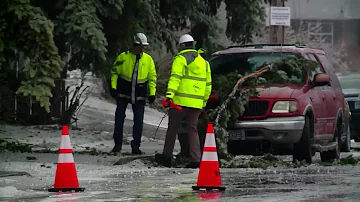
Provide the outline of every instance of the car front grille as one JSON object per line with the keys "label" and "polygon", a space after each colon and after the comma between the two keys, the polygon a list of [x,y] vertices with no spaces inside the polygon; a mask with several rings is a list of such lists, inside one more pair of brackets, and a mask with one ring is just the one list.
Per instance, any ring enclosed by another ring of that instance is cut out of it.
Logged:
{"label": "car front grille", "polygon": [[245,106],[245,111],[242,116],[244,117],[247,116],[262,116],[266,114],[268,109],[269,104],[268,101],[256,101],[252,100],[254,101],[249,101],[247,106]]}

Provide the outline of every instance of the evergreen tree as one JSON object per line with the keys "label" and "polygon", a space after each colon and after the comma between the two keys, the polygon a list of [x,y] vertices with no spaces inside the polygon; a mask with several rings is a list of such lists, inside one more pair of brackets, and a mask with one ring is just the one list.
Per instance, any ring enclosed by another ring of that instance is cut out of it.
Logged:
{"label": "evergreen tree", "polygon": [[130,47],[133,35],[137,32],[143,32],[147,35],[152,48],[161,51],[165,50],[175,53],[177,39],[176,32],[187,30],[193,35],[198,42],[198,48],[203,47],[210,53],[221,45],[217,40],[220,32],[215,20],[218,9],[222,2],[226,4],[228,24],[226,33],[229,38],[236,42],[243,43],[251,41],[251,33],[257,30],[259,23],[264,17],[263,0],[245,0],[241,1],[227,0],[176,1],[172,0],[56,0],[52,1],[44,0],[2,0],[0,11],[0,69],[13,67],[11,61],[15,61],[15,51],[22,52],[30,61],[24,71],[26,78],[17,92],[38,101],[49,112],[51,89],[54,85],[54,79],[58,78],[62,69],[65,76],[67,70],[79,69],[93,72],[97,74],[105,74],[118,54]]}
{"label": "evergreen tree", "polygon": [[39,102],[41,106],[50,111],[50,105],[49,98],[52,97],[51,88],[54,87],[54,79],[59,77],[61,61],[57,49],[53,40],[53,34],[54,24],[46,17],[41,9],[31,5],[29,0],[5,0],[0,2],[0,15],[0,70],[5,69],[11,69],[11,61],[15,61],[15,51],[22,52],[30,59],[29,64],[25,67],[24,72],[26,76],[17,92],[18,93],[31,98],[35,101]]}

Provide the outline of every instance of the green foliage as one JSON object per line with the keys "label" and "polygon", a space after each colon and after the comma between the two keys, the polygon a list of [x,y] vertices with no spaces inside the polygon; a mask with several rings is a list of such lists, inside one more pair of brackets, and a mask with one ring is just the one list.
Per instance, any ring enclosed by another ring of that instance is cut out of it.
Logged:
{"label": "green foliage", "polygon": [[108,45],[107,41],[103,32],[103,27],[101,22],[97,15],[96,10],[96,6],[92,1],[87,1],[69,0],[63,12],[58,17],[64,22],[64,30],[65,38],[67,38],[68,48],[71,52],[71,61],[70,66],[74,69],[81,69],[90,70],[90,64],[99,62],[103,62],[107,59],[105,55],[107,51],[106,46]]}
{"label": "green foliage", "polygon": [[265,10],[262,3],[267,3],[267,0],[244,0],[240,1],[234,0],[213,0],[199,1],[185,0],[181,1],[169,0],[159,0],[160,10],[161,16],[165,19],[167,27],[172,31],[178,31],[188,29],[197,42],[197,48],[204,48],[207,52],[208,55],[223,45],[217,40],[221,31],[216,23],[216,16],[222,3],[226,4],[226,15],[227,23],[226,34],[233,42],[242,43],[251,42],[252,37],[252,33],[259,31],[260,26],[260,22],[264,21],[265,15]]}
{"label": "green foliage", "polygon": [[17,53],[23,53],[29,61],[24,70],[26,77],[17,92],[31,98],[49,111],[51,93],[51,89],[54,85],[54,80],[60,76],[61,70],[68,70],[79,69],[99,74],[108,75],[109,68],[118,54],[131,46],[133,37],[136,32],[144,32],[147,36],[150,43],[150,49],[160,52],[166,50],[172,53],[176,52],[176,46],[178,38],[177,32],[190,32],[197,42],[197,48],[205,48],[209,54],[219,48],[222,44],[218,41],[220,30],[215,18],[222,3],[228,4],[226,8],[228,23],[226,33],[233,41],[243,43],[251,41],[251,33],[258,30],[259,23],[264,17],[263,0],[246,0],[240,1],[220,0],[184,1],[164,0],[58,0],[54,1],[42,0],[1,0],[0,19],[0,69],[6,69],[14,70],[14,63]]}
{"label": "green foliage", "polygon": [[258,32],[260,27],[261,23],[265,21],[265,16],[264,9],[262,6],[263,3],[267,3],[267,0],[249,0],[245,1],[231,0],[225,0],[226,5],[227,17],[228,22],[226,32],[227,36],[233,41],[239,43],[246,43],[252,40],[252,34]]}
{"label": "green foliage", "polygon": [[272,64],[272,69],[258,77],[250,78],[236,88],[234,88],[235,83],[243,76],[236,73],[236,72],[223,75],[214,75],[213,83],[214,89],[216,89],[219,95],[222,105],[209,113],[209,119],[214,123],[218,146],[219,158],[232,162],[233,158],[227,151],[228,135],[226,129],[233,126],[233,124],[237,122],[237,118],[242,115],[250,97],[256,97],[258,94],[256,87],[263,84],[295,83],[296,84],[303,83],[307,73],[313,71],[318,66],[315,62],[298,58],[285,58]]}
{"label": "green foliage", "polygon": [[267,154],[263,157],[253,157],[248,160],[244,160],[240,159],[237,161],[231,161],[229,162],[222,160],[222,167],[231,168],[257,168],[266,169],[270,167],[294,167],[292,168],[302,167],[307,165],[305,161],[299,162],[298,161],[294,162],[295,163],[291,162],[284,161],[270,154]]}
{"label": "green foliage", "polygon": [[23,71],[24,71],[26,77],[22,82],[17,92],[19,94],[30,97],[35,101],[39,102],[41,106],[50,111],[50,105],[49,98],[52,97],[51,88],[54,87],[54,79],[58,78],[61,70],[60,66],[61,62],[57,48],[53,40],[53,30],[54,26],[52,22],[46,18],[42,10],[31,5],[29,0],[8,0],[1,3],[0,15],[2,19],[6,19],[6,22],[2,21],[0,35],[2,43],[1,42],[0,54],[1,68],[11,68],[11,61],[14,61],[16,49],[26,54],[30,61]]}
{"label": "green foliage", "polygon": [[7,151],[14,152],[22,152],[20,153],[27,152],[32,152],[32,145],[30,144],[25,143],[21,143],[17,141],[8,141],[1,139],[0,140],[0,153],[3,152]]}

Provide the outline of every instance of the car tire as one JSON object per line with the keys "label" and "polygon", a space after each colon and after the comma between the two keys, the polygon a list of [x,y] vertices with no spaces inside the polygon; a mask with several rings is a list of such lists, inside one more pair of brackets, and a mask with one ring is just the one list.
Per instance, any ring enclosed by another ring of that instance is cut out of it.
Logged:
{"label": "car tire", "polygon": [[350,128],[348,125],[346,138],[344,142],[343,144],[342,142],[341,152],[350,152],[351,150],[351,141],[350,132]]}
{"label": "car tire", "polygon": [[310,122],[310,118],[306,116],[305,121],[305,122],[302,134],[300,141],[294,145],[293,156],[293,161],[298,160],[296,161],[301,161],[305,160],[308,164],[311,164],[312,162],[312,158],[313,154],[312,149],[312,135]]}
{"label": "car tire", "polygon": [[337,146],[336,149],[320,152],[321,161],[324,162],[330,162],[336,159],[339,159],[340,157],[341,143],[341,139],[340,132],[339,128],[341,124],[337,124],[337,128],[336,126],[334,134],[334,140],[332,140],[337,142]]}

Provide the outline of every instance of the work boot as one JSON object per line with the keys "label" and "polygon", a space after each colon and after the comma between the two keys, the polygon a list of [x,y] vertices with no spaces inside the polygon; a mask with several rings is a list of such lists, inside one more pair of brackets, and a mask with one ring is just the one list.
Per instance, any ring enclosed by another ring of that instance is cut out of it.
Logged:
{"label": "work boot", "polygon": [[120,145],[115,145],[113,149],[112,148],[111,153],[118,153],[122,150],[122,146]]}
{"label": "work boot", "polygon": [[176,155],[176,157],[185,158],[189,158],[190,157],[189,153],[181,152],[180,153]]}
{"label": "work boot", "polygon": [[138,148],[134,149],[132,149],[132,154],[135,155],[141,155],[145,153],[143,152]]}
{"label": "work boot", "polygon": [[198,162],[191,162],[187,164],[186,163],[186,168],[188,168],[195,169],[200,167],[200,163]]}
{"label": "work boot", "polygon": [[176,165],[183,165],[187,163],[188,161],[189,163],[190,158],[189,160],[189,156],[186,155],[181,153],[181,152],[177,155],[176,155],[175,159]]}
{"label": "work boot", "polygon": [[171,157],[168,157],[162,154],[155,154],[155,162],[157,162],[157,163],[166,167],[171,167],[172,159]]}

